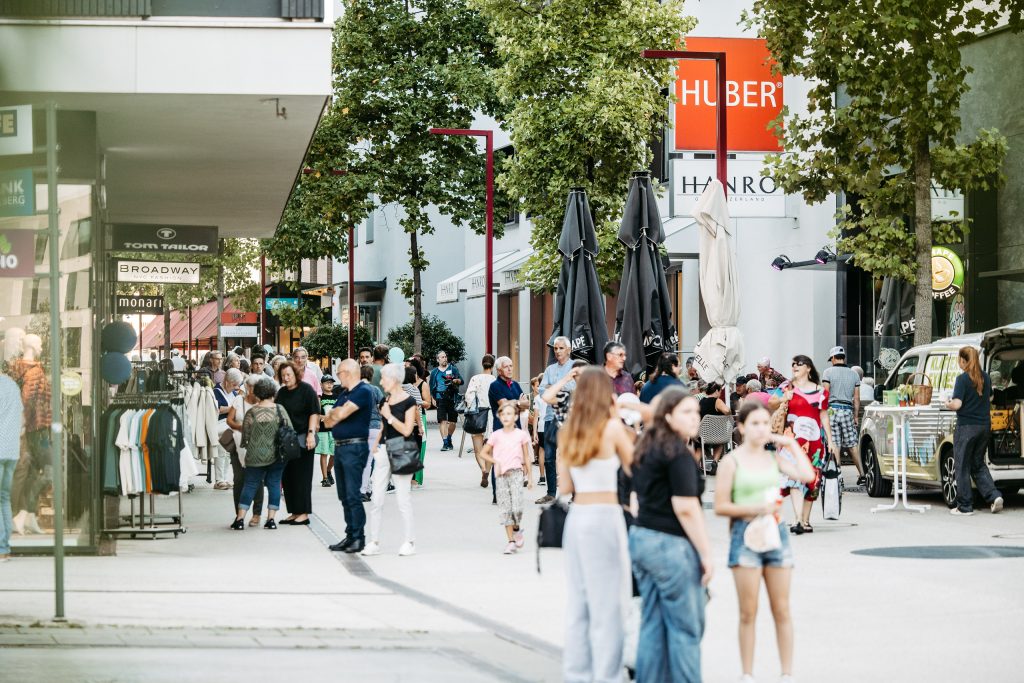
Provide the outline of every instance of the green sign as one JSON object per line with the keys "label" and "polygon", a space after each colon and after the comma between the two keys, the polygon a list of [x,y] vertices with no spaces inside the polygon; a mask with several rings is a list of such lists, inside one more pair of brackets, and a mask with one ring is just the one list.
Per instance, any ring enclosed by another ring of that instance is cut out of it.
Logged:
{"label": "green sign", "polygon": [[0,217],[23,216],[32,216],[35,212],[34,200],[35,196],[33,177],[31,169],[20,169],[8,172],[0,172]]}
{"label": "green sign", "polygon": [[932,284],[933,300],[946,300],[951,298],[963,289],[965,268],[962,261],[956,253],[945,247],[933,247],[931,255],[932,269]]}

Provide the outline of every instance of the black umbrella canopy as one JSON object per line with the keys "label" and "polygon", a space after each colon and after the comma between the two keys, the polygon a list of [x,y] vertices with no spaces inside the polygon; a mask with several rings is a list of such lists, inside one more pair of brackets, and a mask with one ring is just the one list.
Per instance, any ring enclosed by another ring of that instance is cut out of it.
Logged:
{"label": "black umbrella canopy", "polygon": [[911,347],[915,328],[916,318],[914,308],[914,287],[907,282],[896,278],[886,277],[882,283],[874,329],[877,349],[876,356],[880,365],[886,370],[890,370],[899,356]]}
{"label": "black umbrella canopy", "polygon": [[548,342],[549,348],[558,336],[565,336],[570,340],[573,358],[581,358],[595,364],[599,352],[607,342],[607,328],[604,297],[601,293],[595,265],[593,259],[598,253],[596,233],[586,193],[582,188],[573,188],[569,193],[562,230],[559,241],[559,251],[563,258],[553,309],[553,330]]}
{"label": "black umbrella canopy", "polygon": [[626,369],[635,377],[641,377],[656,364],[658,356],[664,352],[677,350],[678,338],[673,320],[669,293],[659,247],[664,242],[665,236],[650,177],[647,173],[637,172],[631,179],[618,238],[627,247],[616,312],[615,338],[626,346],[627,360]]}

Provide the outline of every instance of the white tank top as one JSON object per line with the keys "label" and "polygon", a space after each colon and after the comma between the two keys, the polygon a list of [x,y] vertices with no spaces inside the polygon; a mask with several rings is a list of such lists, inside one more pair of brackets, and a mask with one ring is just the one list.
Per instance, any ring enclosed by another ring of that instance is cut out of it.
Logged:
{"label": "white tank top", "polygon": [[618,471],[620,467],[620,459],[614,456],[605,458],[594,458],[581,467],[570,467],[570,473],[572,478],[574,489],[577,493],[612,492],[618,492]]}

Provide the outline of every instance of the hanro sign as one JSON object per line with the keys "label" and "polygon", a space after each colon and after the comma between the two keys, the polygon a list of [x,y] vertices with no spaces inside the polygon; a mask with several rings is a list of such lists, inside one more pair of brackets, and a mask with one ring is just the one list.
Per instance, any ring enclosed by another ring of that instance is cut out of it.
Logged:
{"label": "hanro sign", "polygon": [[214,254],[218,253],[218,230],[215,226],[146,224],[109,224],[110,248],[115,251],[172,252]]}
{"label": "hanro sign", "polygon": [[[771,73],[772,64],[765,40],[742,38],[711,38],[689,37],[685,40],[687,50],[726,52],[726,93],[728,150],[733,151],[754,151],[771,152],[782,151],[782,147],[767,126],[782,112],[784,91],[782,77]],[[717,137],[716,106],[717,102],[716,65],[714,61],[681,60],[677,71],[675,115],[675,149],[680,150],[715,150]]]}
{"label": "hanro sign", "polygon": [[[785,194],[768,175],[762,159],[736,159],[728,162],[727,195],[728,208],[730,217],[782,217],[786,216]],[[676,203],[675,212],[680,215],[690,215],[705,188],[716,175],[715,161],[702,159],[673,159],[673,189]]]}
{"label": "hanro sign", "polygon": [[126,282],[167,284],[199,284],[200,278],[200,263],[190,263],[150,261],[116,261],[116,282]]}
{"label": "hanro sign", "polygon": [[114,307],[116,314],[136,314],[159,315],[164,313],[164,308],[165,304],[163,296],[121,295],[116,295]]}

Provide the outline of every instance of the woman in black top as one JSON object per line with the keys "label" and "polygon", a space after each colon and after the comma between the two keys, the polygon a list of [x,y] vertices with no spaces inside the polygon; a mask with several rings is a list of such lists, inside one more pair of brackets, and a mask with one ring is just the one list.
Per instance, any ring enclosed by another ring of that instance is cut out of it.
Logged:
{"label": "woman in black top", "polygon": [[416,401],[403,387],[406,368],[397,362],[383,366],[381,373],[381,387],[388,396],[380,409],[383,428],[378,443],[372,447],[373,462],[371,505],[368,517],[366,547],[360,552],[364,556],[380,555],[379,533],[382,514],[389,478],[394,485],[399,509],[403,520],[405,540],[397,553],[401,556],[415,555],[415,542],[411,494],[412,474],[392,474],[389,459],[385,445],[389,439],[399,438],[414,441],[418,450],[423,440],[421,431],[420,412]]}
{"label": "woman in black top", "polygon": [[701,500],[704,484],[697,460],[686,444],[697,433],[700,420],[698,402],[682,388],[672,387],[663,391],[652,423],[637,442],[633,467],[633,487],[638,503],[638,516],[629,533],[630,552],[643,603],[636,669],[638,683],[663,682],[692,683],[701,681],[700,646],[704,628],[706,593],[702,589],[711,579],[713,567]]}
{"label": "woman in black top", "polygon": [[301,381],[296,366],[291,361],[284,361],[278,368],[277,376],[281,387],[278,392],[276,402],[284,407],[292,421],[292,425],[299,437],[300,444],[304,444],[299,457],[287,463],[282,478],[282,483],[289,517],[279,523],[291,525],[309,525],[308,515],[312,512],[311,496],[315,449],[321,408],[318,396],[311,386]]}

